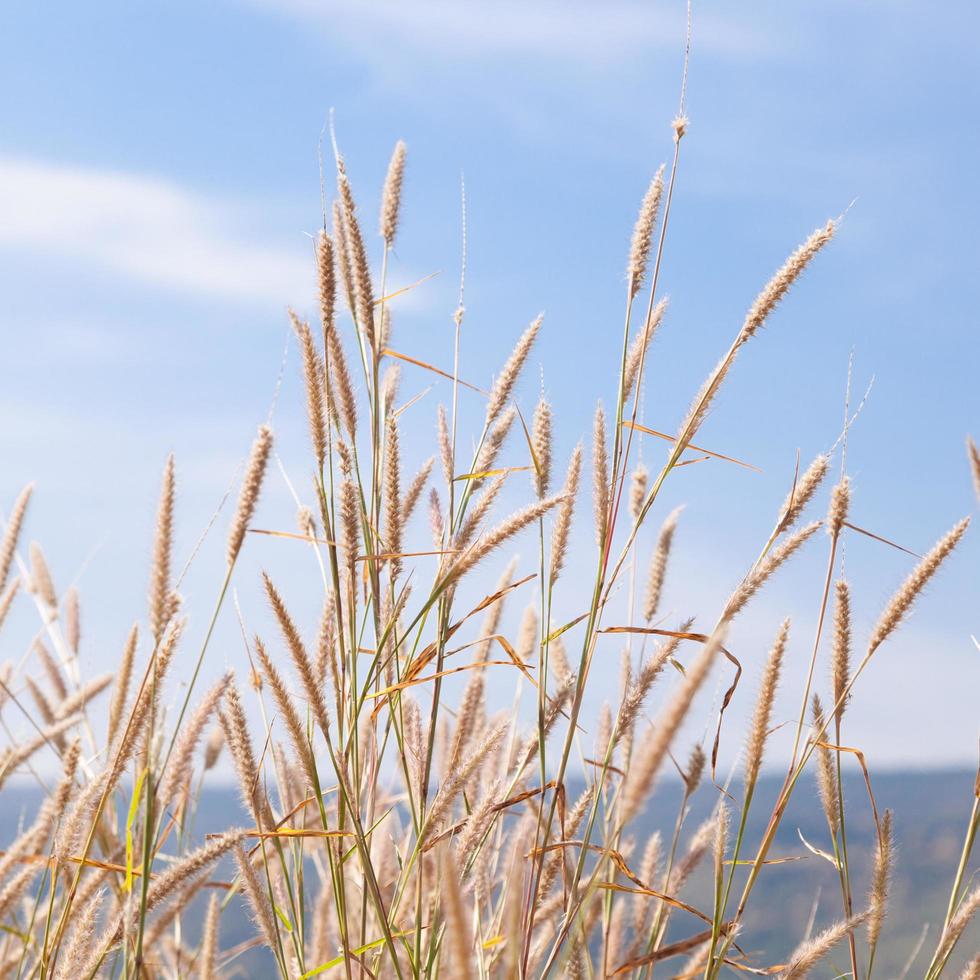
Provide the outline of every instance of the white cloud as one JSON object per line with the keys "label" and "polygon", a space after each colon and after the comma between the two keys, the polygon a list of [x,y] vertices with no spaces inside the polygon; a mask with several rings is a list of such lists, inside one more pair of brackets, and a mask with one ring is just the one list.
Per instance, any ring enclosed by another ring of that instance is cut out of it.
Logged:
{"label": "white cloud", "polygon": [[34,159],[0,156],[0,247],[44,250],[48,254],[69,255],[147,283],[182,291],[243,300],[269,300],[279,303],[308,291],[309,260],[298,237],[296,250],[258,245],[241,225],[245,209],[231,201],[219,201],[161,178],[54,164]]}
{"label": "white cloud", "polygon": [[[480,55],[529,54],[544,59],[563,57],[577,61],[606,62],[634,57],[665,48],[676,52],[683,43],[686,21],[682,2],[652,4],[647,0],[610,0],[600,3],[589,0],[499,0],[491,3],[460,0],[372,0],[358,5],[330,0],[246,0],[254,6],[302,18],[363,47],[362,53],[394,57],[402,44],[467,59]],[[759,55],[766,47],[760,36],[735,20],[695,10],[694,24],[697,47],[730,54]],[[384,42],[385,37],[399,42],[394,49]]]}

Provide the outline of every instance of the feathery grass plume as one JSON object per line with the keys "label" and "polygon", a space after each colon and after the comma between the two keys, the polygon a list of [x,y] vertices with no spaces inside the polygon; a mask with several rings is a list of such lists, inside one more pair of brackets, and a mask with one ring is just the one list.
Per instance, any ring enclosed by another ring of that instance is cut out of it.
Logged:
{"label": "feathery grass plume", "polygon": [[228,686],[232,680],[232,674],[228,672],[205,693],[197,708],[181,728],[171,757],[164,772],[160,778],[158,794],[162,805],[179,807],[180,802],[176,798],[189,782],[192,771],[193,755],[205,729],[216,712]]}
{"label": "feathery grass plume", "polygon": [[[46,694],[32,677],[25,676],[25,684],[45,725],[51,725],[56,719],[55,709]],[[63,738],[59,737],[54,742],[60,748],[63,744]]]}
{"label": "feathery grass plume", "polygon": [[67,591],[65,595],[63,615],[64,615],[64,629],[66,641],[71,652],[77,657],[79,651],[81,631],[79,597],[77,589],[72,585]]}
{"label": "feathery grass plume", "polygon": [[336,281],[336,273],[334,265],[333,242],[325,230],[321,230],[317,237],[316,244],[316,258],[318,293],[321,317],[322,332],[324,336],[333,328],[335,313]]}
{"label": "feathery grass plume", "polygon": [[634,297],[642,287],[649,258],[653,234],[655,227],[664,185],[664,165],[660,165],[643,198],[633,232],[627,270],[627,276],[630,299]]}
{"label": "feathery grass plume", "polygon": [[449,751],[446,757],[445,773],[449,774],[457,769],[464,752],[469,749],[481,723],[484,714],[485,696],[485,671],[481,669],[472,672],[463,693],[457,713],[456,725]]}
{"label": "feathery grass plume", "polygon": [[887,810],[883,814],[880,829],[880,834],[876,851],[871,887],[868,901],[869,915],[867,923],[867,936],[869,948],[873,949],[877,944],[886,913],[886,909],[890,876],[892,871],[893,853],[892,826],[892,812]]}
{"label": "feathery grass plume", "polygon": [[434,546],[436,550],[441,549],[443,544],[444,528],[441,503],[438,492],[435,487],[430,489],[429,500],[429,522]]}
{"label": "feathery grass plume", "polygon": [[[648,839],[642,853],[639,868],[639,877],[646,887],[651,887],[657,877],[663,848],[662,836],[659,831],[654,831]],[[646,895],[635,895],[633,899],[633,931],[636,936],[644,935],[647,931],[647,926],[651,905]]]}
{"label": "feathery grass plume", "polygon": [[433,832],[437,831],[448,816],[461,789],[495,749],[510,727],[512,722],[508,719],[501,722],[489,731],[481,743],[448,777],[439,789],[426,816],[424,825],[420,833],[420,842],[424,842]]}
{"label": "feathery grass plume", "polygon": [[227,560],[229,565],[233,565],[238,557],[249,523],[254,513],[264,477],[272,445],[272,430],[266,425],[261,425],[253,445],[243,480],[236,512],[229,535],[227,549]]}
{"label": "feathery grass plume", "polygon": [[687,850],[671,871],[667,888],[669,894],[678,894],[709,852],[714,849],[715,843],[719,835],[719,823],[723,820],[722,813],[724,805],[720,801],[712,813],[698,828],[688,844]]}
{"label": "feathery grass plume", "polygon": [[404,495],[401,506],[401,520],[403,525],[407,524],[414,512],[423,490],[430,476],[434,463],[434,457],[430,457],[422,466],[413,478]]}
{"label": "feathery grass plume", "polygon": [[[154,878],[148,889],[144,908],[147,913],[155,909],[193,880],[206,872],[225,854],[240,844],[245,837],[245,830],[232,829],[217,836],[205,844],[181,857]],[[110,948],[119,943],[124,931],[124,919],[121,913],[115,924],[115,928],[110,927],[106,934],[107,938],[98,944],[103,948]]]}
{"label": "feathery grass plume", "polygon": [[641,462],[634,471],[631,478],[630,495],[630,512],[635,522],[639,516],[645,501],[649,475],[648,470]]}
{"label": "feathery grass plume", "polygon": [[968,457],[970,463],[974,489],[979,500],[980,498],[980,451],[976,445],[972,437],[968,437],[967,442]]}
{"label": "feathery grass plume", "polygon": [[[820,799],[832,836],[836,837],[839,826],[839,789],[831,750],[824,745],[819,745],[817,749],[817,782]],[[825,717],[819,696],[814,693],[812,701],[813,724],[815,732],[821,732],[825,726]],[[820,741],[826,741],[825,737],[821,737]]]}
{"label": "feathery grass plume", "polygon": [[300,319],[293,310],[289,309],[288,314],[300,348],[306,393],[306,406],[312,444],[318,467],[322,469],[326,454],[327,447],[324,396],[323,360],[317,349],[309,325]]}
{"label": "feathery grass plume", "polygon": [[221,909],[221,904],[219,898],[216,894],[211,894],[205,916],[201,942],[195,965],[199,980],[217,980],[217,962],[219,925]]}
{"label": "feathery grass plume", "polygon": [[[384,493],[385,497],[385,550],[398,556],[402,551],[402,535],[403,529],[401,503],[400,474],[400,457],[399,440],[397,423],[394,418],[389,418],[387,424],[385,455]],[[393,557],[388,561],[392,579],[396,578],[401,572],[403,561],[402,557]]]}
{"label": "feathery grass plume", "polygon": [[158,507],[153,549],[149,594],[149,623],[152,636],[158,643],[163,635],[166,626],[170,607],[169,598],[171,590],[171,572],[175,493],[175,460],[171,452],[165,464]]}
{"label": "feathery grass plume", "polygon": [[730,822],[730,809],[723,800],[718,803],[713,850],[715,876],[719,881],[723,872],[728,841]]}
{"label": "feathery grass plume", "polygon": [[765,666],[751,726],[746,754],[745,773],[746,795],[754,789],[758,778],[771,721],[772,709],[779,680],[783,658],[789,634],[790,620],[786,618],[781,625]]}
{"label": "feathery grass plume", "polygon": [[492,778],[479,801],[472,807],[464,825],[457,838],[457,852],[459,863],[464,867],[463,878],[469,877],[469,873],[465,870],[467,863],[484,837],[495,812],[495,807],[501,800],[499,779]]}
{"label": "feathery grass plume", "polygon": [[243,707],[233,680],[225,690],[223,701],[224,706],[217,711],[238,778],[240,791],[244,805],[253,815],[260,830],[274,827],[274,821],[260,781],[260,771],[257,765]]}
{"label": "feathery grass plume", "polygon": [[25,514],[33,491],[33,484],[28,484],[17,497],[6,525],[3,537],[0,543],[0,590],[7,584]]}
{"label": "feathery grass plume", "polygon": [[440,967],[450,976],[463,980],[470,980],[474,977],[473,968],[473,940],[470,918],[465,907],[460,882],[461,875],[452,849],[447,842],[441,847],[439,858],[440,901],[442,916],[445,923],[444,943],[448,945],[448,956],[445,964],[440,958]]}
{"label": "feathery grass plume", "polygon": [[[382,394],[381,398],[384,417],[390,417],[394,415],[394,405],[397,398],[401,379],[401,367],[397,362],[387,368],[381,380],[380,385]],[[383,322],[389,320],[386,312]]]}
{"label": "feathery grass plume", "polygon": [[471,507],[452,542],[454,550],[461,551],[469,546],[478,530],[482,527],[484,521],[498,495],[502,490],[507,478],[506,474],[501,474],[495,478],[480,496],[475,505]]}
{"label": "feathery grass plume", "polygon": [[2,626],[8,614],[20,585],[20,578],[15,578],[6,589],[0,597],[0,626]]}
{"label": "feathery grass plume", "polygon": [[43,642],[37,640],[34,645],[34,650],[49,682],[58,698],[63,700],[68,697],[68,690],[62,674],[61,668]]}
{"label": "feathery grass plume", "polygon": [[489,395],[485,424],[488,428],[500,413],[508,401],[543,321],[543,315],[539,315],[528,327],[521,336],[504,366],[494,382]]}
{"label": "feathery grass plume", "polygon": [[441,463],[447,486],[451,485],[455,476],[454,472],[453,451],[450,436],[448,420],[445,407],[440,404],[437,410],[437,438]]}
{"label": "feathery grass plume", "polygon": [[794,484],[782,507],[776,529],[776,534],[781,533],[792,526],[813,497],[828,472],[830,461],[829,455],[821,454],[816,457],[804,473]]}
{"label": "feathery grass plume", "polygon": [[535,658],[539,642],[539,624],[536,603],[531,602],[525,609],[521,619],[517,638],[516,651],[521,659],[526,663]]}
{"label": "feathery grass plume", "polygon": [[751,306],[734,343],[709,376],[695,398],[679,430],[674,452],[679,453],[687,446],[706,416],[740,349],[756,332],[817,252],[832,238],[836,224],[831,220],[822,228],[818,229],[795,251],[767,284]]}
{"label": "feathery grass plume", "polygon": [[689,797],[693,795],[700,784],[707,760],[701,744],[697,743],[693,746],[689,756],[687,768],[684,772],[682,777],[685,785],[685,792]]}
{"label": "feathery grass plume", "polygon": [[552,406],[542,394],[536,407],[532,422],[531,439],[534,455],[533,486],[539,498],[544,498],[550,490],[552,465]]}
{"label": "feathery grass plume", "polygon": [[553,532],[550,568],[550,583],[553,587],[564,565],[567,553],[568,541],[579,484],[582,458],[582,447],[580,443],[572,453],[562,493],[563,501],[559,509]]}
{"label": "feathery grass plume", "polygon": [[116,683],[110,704],[106,740],[107,745],[113,745],[120,725],[127,701],[135,657],[138,644],[138,627],[134,624],[129,633],[118,668],[116,675]]}
{"label": "feathery grass plume", "polygon": [[317,786],[316,767],[307,733],[281,675],[269,656],[260,638],[256,635],[255,640],[256,653],[266,679],[272,691],[273,697],[293,746],[294,752],[302,767],[306,777],[308,788]]}
{"label": "feathery grass plume", "polygon": [[5,918],[15,904],[22,896],[40,869],[39,866],[31,864],[20,870],[0,891],[0,919]]}
{"label": "feathery grass plume", "polygon": [[821,526],[821,522],[813,522],[797,532],[771,551],[762,561],[758,563],[735,591],[729,601],[723,617],[729,622],[735,617],[778,568],[794,554]]}
{"label": "feathery grass plume", "polygon": [[321,685],[317,681],[317,675],[313,664],[294,622],[290,616],[280,595],[267,574],[263,572],[263,580],[268,598],[287,644],[294,667],[300,679],[314,718],[326,737],[329,727],[326,704]]}
{"label": "feathery grass plume", "polygon": [[334,648],[336,629],[336,606],[335,595],[332,590],[325,595],[320,618],[317,642],[317,652],[315,664],[315,675],[320,684],[324,684],[329,673],[335,673],[336,667]]}
{"label": "feathery grass plume", "polygon": [[944,561],[960,541],[971,521],[968,517],[959,522],[936,543],[933,548],[921,561],[894,595],[882,613],[872,633],[868,649],[869,653],[875,651],[901,623],[919,595]]}
{"label": "feathery grass plume", "polygon": [[[639,669],[635,680],[630,683],[625,692],[620,706],[618,728],[621,738],[628,739],[632,731],[637,715],[653,684],[667,663],[674,655],[681,641],[673,636],[657,647],[651,656],[646,659]],[[692,624],[690,620],[682,625],[680,632],[686,632]]]}
{"label": "feathery grass plume", "polygon": [[980,980],[980,952],[978,952],[967,964],[960,975],[959,980]]}
{"label": "feathery grass plume", "polygon": [[649,737],[645,740],[641,751],[634,754],[633,764],[624,781],[622,789],[621,824],[625,825],[638,813],[652,789],[660,768],[676,734],[687,714],[696,694],[706,679],[724,639],[724,628],[712,634],[688,669],[678,689],[658,718],[658,723],[653,727]]}
{"label": "feathery grass plume", "polygon": [[957,910],[942,933],[933,962],[941,965],[945,961],[980,908],[980,884],[962,899]]}
{"label": "feathery grass plume", "polygon": [[360,540],[359,509],[357,490],[353,482],[349,479],[343,479],[340,488],[340,518],[342,551],[350,587],[354,590],[356,582],[356,562]]}
{"label": "feathery grass plume", "polygon": [[105,893],[105,889],[99,889],[81,905],[63,952],[59,957],[59,962],[54,973],[54,980],[74,980],[83,975],[82,970],[92,946]]}
{"label": "feathery grass plume", "polygon": [[740,337],[740,343],[751,337],[765,321],[819,250],[831,240],[836,229],[836,223],[831,219],[824,227],[816,229],[809,237],[787,260],[757,297],[745,318]]}
{"label": "feathery grass plume", "polygon": [[600,549],[604,547],[610,513],[610,492],[609,463],[606,445],[606,423],[604,410],[600,401],[594,417],[593,434],[593,503],[595,532],[597,544]]}
{"label": "feathery grass plume", "polygon": [[826,524],[827,531],[834,539],[838,538],[848,514],[850,499],[850,479],[845,475],[832,489]]}
{"label": "feathery grass plume", "polygon": [[[517,415],[517,408],[512,406],[506,409],[490,430],[485,439],[478,455],[474,463],[474,473],[483,473],[494,468],[497,459]],[[482,484],[482,478],[473,478],[470,483],[474,490]]]}
{"label": "feathery grass plume", "polygon": [[242,882],[242,888],[254,921],[266,945],[274,952],[278,949],[278,937],[275,921],[267,890],[261,884],[250,859],[243,848],[237,846],[234,853],[235,859]]}
{"label": "feathery grass plume", "polygon": [[337,392],[340,420],[350,439],[354,440],[357,426],[357,411],[356,398],[346,356],[336,328],[331,328],[326,335],[326,346],[332,380]]}
{"label": "feathery grass plume", "polygon": [[390,346],[390,341],[392,329],[391,324],[391,307],[388,305],[384,305],[381,310],[380,319],[381,320],[380,327],[379,348],[382,352]]}
{"label": "feathery grass plume", "polygon": [[58,707],[56,711],[56,717],[60,719],[74,714],[79,711],[91,700],[111,685],[115,679],[115,673],[106,673],[89,681],[67,697]]}
{"label": "feathery grass plume", "polygon": [[338,189],[342,207],[344,240],[345,248],[349,257],[354,288],[355,314],[359,329],[364,333],[371,349],[376,351],[376,340],[374,326],[374,301],[370,270],[364,241],[357,215],[351,186],[341,164],[338,174]]}
{"label": "feathery grass plume", "polygon": [[406,156],[406,146],[400,139],[396,144],[390,160],[382,195],[380,218],[380,234],[389,248],[393,245],[397,230]]}
{"label": "feathery grass plume", "polygon": [[662,524],[649,569],[647,587],[643,611],[644,618],[648,623],[652,621],[659,607],[670,552],[674,535],[683,506],[673,509]]}
{"label": "feathery grass plume", "polygon": [[625,367],[623,385],[623,400],[624,404],[632,392],[637,380],[641,364],[652,340],[661,323],[666,310],[668,301],[665,297],[657,303],[642,328],[638,330],[628,351]]}
{"label": "feathery grass plume", "polygon": [[869,913],[865,911],[846,920],[841,921],[829,927],[815,937],[805,941],[794,951],[784,972],[780,974],[780,980],[802,980],[810,971],[834,946],[851,933],[867,919]]}
{"label": "feathery grass plume", "polygon": [[4,783],[8,776],[20,765],[28,760],[46,745],[53,742],[64,733],[68,731],[82,719],[77,715],[72,717],[59,720],[46,727],[35,736],[17,745],[9,746],[0,753],[0,787]]}
{"label": "feathery grass plume", "polygon": [[49,609],[49,614],[54,615],[58,605],[57,595],[51,574],[40,545],[32,540],[29,547],[30,567],[30,580],[31,590],[36,593]]}
{"label": "feathery grass plume", "polygon": [[832,653],[832,679],[836,721],[839,726],[845,710],[846,700],[844,694],[850,681],[851,636],[851,610],[849,586],[844,579],[839,579],[835,585],[835,614]]}
{"label": "feathery grass plume", "polygon": [[357,305],[356,292],[348,241],[344,225],[343,204],[339,199],[334,201],[332,209],[333,231],[333,242],[337,263],[340,273],[347,305],[352,316],[356,316]]}
{"label": "feathery grass plume", "polygon": [[447,582],[459,579],[499,546],[525,528],[565,499],[562,494],[532,504],[512,514],[494,529],[486,533],[471,547],[451,564],[445,577]]}
{"label": "feathery grass plume", "polygon": [[224,743],[224,734],[220,722],[213,727],[205,745],[203,760],[203,767],[204,771],[208,771],[214,767],[220,756]]}

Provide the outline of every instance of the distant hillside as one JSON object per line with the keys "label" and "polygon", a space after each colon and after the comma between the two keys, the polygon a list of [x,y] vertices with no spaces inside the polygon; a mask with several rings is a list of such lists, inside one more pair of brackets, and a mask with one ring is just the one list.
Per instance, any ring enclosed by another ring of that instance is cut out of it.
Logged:
{"label": "distant hillside", "polygon": [[[950,885],[959,857],[976,774],[964,771],[890,772],[871,777],[879,809],[894,809],[897,861],[889,912],[876,962],[875,975],[886,980],[899,977],[928,922],[929,930],[922,949],[907,975],[920,978],[931,955],[948,900]],[[840,917],[840,892],[836,871],[825,861],[809,853],[797,835],[797,827],[811,844],[822,849],[828,847],[826,826],[813,783],[806,779],[798,788],[770,856],[799,856],[804,859],[768,867],[760,878],[740,943],[761,967],[777,963],[799,942],[817,899],[815,930]],[[856,902],[860,902],[866,892],[874,831],[866,789],[861,775],[845,777],[845,796],[848,806],[847,828]],[[233,789],[210,789],[203,793],[192,834],[197,837],[229,825],[229,812],[239,811],[238,797]],[[0,839],[4,844],[14,836],[19,819],[32,816],[40,795],[28,786],[8,786],[0,794]],[[648,834],[659,828],[668,840],[675,822],[680,786],[665,781],[636,830]],[[749,821],[747,857],[760,837],[781,780],[772,776],[761,779]],[[682,848],[717,800],[717,791],[704,784],[696,795],[683,829]],[[945,976],[956,977],[968,956],[980,948],[980,923],[964,939]],[[252,949],[239,958],[240,977],[263,978],[270,975],[263,954]],[[690,883],[684,897],[693,904],[711,911],[704,872]],[[828,978],[850,971],[844,946],[813,975]],[[221,925],[227,947],[252,936],[244,908],[238,936],[230,916]],[[679,939],[699,930],[688,915],[678,911],[675,915],[669,939]],[[200,926],[196,915],[187,915],[182,927],[194,939]],[[974,855],[971,872],[980,875],[980,855]],[[646,839],[635,840],[635,851],[641,851]],[[661,968],[660,977],[672,976],[668,968]],[[737,781],[731,791],[740,792]]]}

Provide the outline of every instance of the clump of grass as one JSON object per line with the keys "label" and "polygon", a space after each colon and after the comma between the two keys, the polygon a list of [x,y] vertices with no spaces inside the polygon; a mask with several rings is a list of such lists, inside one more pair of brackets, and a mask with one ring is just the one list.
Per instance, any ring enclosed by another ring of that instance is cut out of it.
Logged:
{"label": "clump of grass", "polygon": [[[732,622],[823,526],[830,536],[830,557],[821,595],[821,627],[848,522],[851,485],[845,474],[832,490],[826,519],[796,527],[830,470],[826,453],[797,476],[766,541],[705,633],[662,623],[679,510],[661,514],[662,490],[677,468],[704,459],[691,444],[741,353],[838,230],[833,220],[813,231],[758,294],[726,353],[696,394],[661,463],[637,461],[636,421],[650,342],[667,309],[658,281],[686,116],[673,125],[674,163],[658,170],[642,201],[629,255],[617,401],[607,415],[600,402],[591,435],[594,548],[572,549],[584,453],[574,449],[560,489],[552,485],[558,414],[543,393],[526,427],[519,383],[544,320],[533,318],[485,393],[466,390],[487,403],[468,455],[461,448],[460,303],[453,360],[449,409],[438,408],[435,452],[419,464],[403,459],[399,376],[393,365],[388,259],[400,227],[407,151],[397,143],[381,196],[379,264],[364,236],[350,178],[339,155],[332,231],[318,234],[314,252],[320,331],[290,310],[299,351],[312,453],[299,533],[281,532],[281,548],[313,551],[323,580],[322,613],[304,627],[268,573],[261,577],[278,640],[249,642],[251,691],[227,674],[202,693],[196,682],[248,537],[272,452],[273,430],[261,425],[248,459],[226,546],[226,572],[202,642],[191,650],[172,576],[177,470],[167,458],[157,516],[146,621],[132,627],[115,674],[85,682],[77,674],[81,608],[76,590],[61,596],[40,545],[18,552],[31,487],[14,501],[0,541],[0,624],[26,585],[40,618],[29,660],[2,673],[3,696],[26,712],[20,690],[32,695],[36,727],[0,752],[0,786],[46,751],[59,758],[62,773],[34,822],[0,856],[0,961],[7,976],[60,977],[233,976],[238,949],[223,947],[223,919],[246,903],[255,935],[284,979],[343,973],[345,977],[649,977],[659,963],[711,980],[728,968],[802,978],[840,942],[848,942],[853,976],[869,977],[888,928],[886,909],[895,853],[891,817],[868,798],[878,835],[865,908],[855,908],[841,773],[850,759],[840,731],[863,674],[965,535],[968,521],[959,521],[913,570],[880,615],[856,666],[853,610],[861,591],[838,577],[829,652],[818,626],[799,722],[784,735],[776,724],[780,677],[792,646],[788,619],[776,631],[747,733],[741,798],[720,794],[709,818],[690,834],[684,816],[716,762],[699,742],[687,752],[673,840],[631,838],[659,778],[675,756],[719,661],[734,657],[725,646]],[[815,772],[841,888],[842,918],[775,965],[755,949],[745,916],[789,801],[807,770]],[[224,745],[253,828],[208,827],[204,843],[194,840],[196,800]],[[940,977],[980,903],[967,877],[980,808],[976,802],[928,978]],[[792,742],[791,763],[760,842],[748,841],[745,827],[764,761],[777,737]],[[606,706],[594,731],[582,714],[596,664],[615,633],[628,636],[619,703]],[[512,558],[494,590],[470,601],[478,569],[537,536],[537,566],[526,575]],[[513,704],[492,703],[491,671],[534,689],[533,722],[525,729]],[[569,623],[555,617],[557,592],[571,577],[590,584],[588,607]],[[498,496],[516,471],[531,471],[527,503],[501,519]],[[217,883],[207,903],[200,940],[180,922],[186,903]],[[714,902],[704,911],[689,904],[689,882],[699,867],[712,876]],[[415,511],[427,487],[433,544],[420,545]],[[503,608],[517,600],[527,608],[517,636],[502,633]],[[638,557],[649,570],[637,625],[632,614]],[[97,737],[91,711],[111,685],[104,738]],[[822,705],[815,664],[826,651],[830,684]],[[179,711],[166,711],[177,664],[182,683]],[[464,674],[463,694],[453,704],[443,680]],[[661,525],[647,556],[642,531],[656,516]],[[615,597],[628,578],[630,599],[623,622]],[[973,479],[980,480],[977,450],[968,443]],[[253,701],[262,726],[249,725]]]}

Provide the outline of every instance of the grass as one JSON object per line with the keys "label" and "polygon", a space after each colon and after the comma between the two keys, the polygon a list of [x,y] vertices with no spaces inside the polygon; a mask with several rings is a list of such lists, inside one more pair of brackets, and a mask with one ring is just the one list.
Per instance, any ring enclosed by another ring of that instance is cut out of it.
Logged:
{"label": "grass", "polygon": [[[656,618],[680,513],[664,514],[639,615],[617,623],[611,596],[624,585],[634,594],[641,576],[638,533],[658,512],[661,492],[676,470],[696,462],[740,463],[694,443],[719,390],[768,317],[838,231],[835,220],[819,226],[766,283],[673,437],[641,425],[639,411],[650,341],[664,316],[659,280],[686,122],[681,114],[673,125],[673,162],[658,171],[642,201],[629,252],[617,403],[596,409],[590,461],[576,448],[559,482],[552,447],[555,419],[544,397],[530,414],[514,399],[516,386],[543,321],[529,325],[483,398],[487,409],[471,455],[463,454],[459,406],[464,283],[456,316],[451,373],[391,349],[387,262],[397,236],[405,150],[396,146],[382,197],[380,275],[375,279],[349,176],[339,154],[333,226],[315,242],[320,323],[292,315],[306,389],[312,494],[293,532],[251,528],[275,440],[267,425],[257,431],[228,536],[226,568],[200,648],[186,650],[184,605],[171,575],[176,471],[171,458],[164,468],[146,620],[136,625],[118,673],[86,683],[78,674],[78,594],[59,595],[39,545],[23,560],[20,536],[31,487],[12,506],[0,551],[0,625],[13,602],[34,602],[40,625],[29,656],[2,668],[3,705],[33,727],[0,756],[0,785],[16,773],[36,775],[32,760],[45,748],[60,758],[61,775],[34,819],[0,856],[0,970],[19,978],[233,976],[244,948],[264,944],[281,977],[712,977],[742,973],[803,977],[839,945],[854,978],[873,976],[878,948],[888,942],[887,905],[895,853],[890,812],[879,812],[862,754],[846,743],[851,694],[968,529],[963,519],[910,568],[866,640],[853,635],[850,610],[861,590],[839,579],[850,496],[842,447],[798,474],[765,542],[707,633]],[[670,834],[637,837],[656,783],[674,759],[703,689],[723,658],[737,669],[721,709],[743,694],[741,665],[725,644],[732,623],[800,549],[822,549],[827,553],[806,685],[793,697],[795,725],[772,730],[784,651],[795,639],[788,619],[776,632],[748,732],[741,781],[723,790],[714,779],[718,738],[685,756],[682,797]],[[771,850],[791,801],[811,771],[819,780],[827,836],[804,842],[814,860],[830,862],[839,884],[839,922],[799,937],[797,950],[778,963],[756,950],[747,923],[759,880],[783,860]],[[299,625],[271,576],[262,583],[281,636],[245,638],[253,673],[246,685],[230,674],[202,693],[197,681],[252,531],[298,540],[314,554],[323,582],[323,614],[315,629]],[[980,784],[964,804],[965,838],[932,947],[909,965],[931,980],[951,972],[980,901],[970,870],[980,811]],[[399,362],[433,372],[452,383],[451,405],[440,413],[433,457],[411,472],[400,450]],[[213,828],[195,844],[195,801],[223,750],[235,774],[250,826]],[[588,725],[582,709],[601,637],[629,636],[619,703]],[[517,580],[513,562],[492,592],[470,609],[459,601],[460,585],[523,536],[537,539],[537,571]],[[524,732],[511,705],[490,705],[489,672],[507,672],[534,690],[535,723]],[[759,776],[773,738],[785,739],[791,761],[756,835]],[[590,604],[572,623],[554,622],[555,597],[571,573],[591,582]],[[582,469],[591,469],[595,548],[572,552],[569,531],[582,517]],[[855,809],[874,821],[872,852],[857,862],[846,831]],[[250,944],[222,945],[222,921],[239,914],[243,900],[255,926]],[[199,892],[209,895],[200,944],[189,944],[181,913]],[[509,517],[496,514],[496,498],[518,473],[531,499]],[[638,435],[666,442],[663,465],[652,475],[635,462]],[[517,637],[500,633],[501,608],[518,597],[532,597]],[[841,472],[823,517],[801,524],[839,460]],[[169,702],[176,651],[192,668],[178,700]],[[851,769],[862,773],[867,796],[846,802],[840,783]],[[97,732],[89,707],[111,690],[107,731]],[[713,800],[707,817],[694,829],[687,820],[696,794]],[[426,499],[433,541],[419,548],[415,535]],[[466,682],[457,704],[448,703],[443,680],[459,673]],[[832,683],[819,699],[822,659],[830,662]],[[694,904],[689,884],[700,874],[711,879]],[[505,441],[518,447],[515,466],[499,461]],[[971,442],[969,456],[980,493],[980,463]],[[962,976],[980,976],[976,957]],[[251,699],[261,726],[248,724]]]}

